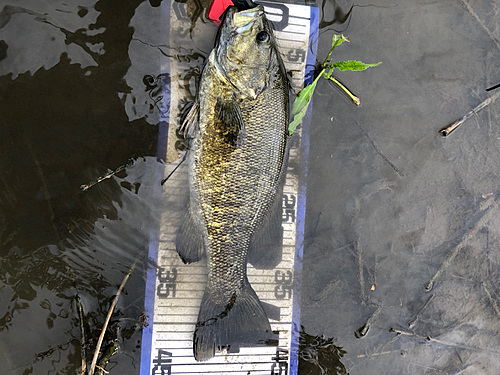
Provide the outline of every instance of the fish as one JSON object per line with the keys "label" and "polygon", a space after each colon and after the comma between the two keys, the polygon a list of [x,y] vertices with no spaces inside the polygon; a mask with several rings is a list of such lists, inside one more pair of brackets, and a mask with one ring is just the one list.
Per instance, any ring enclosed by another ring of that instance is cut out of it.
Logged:
{"label": "fish", "polygon": [[187,157],[190,201],[176,237],[176,250],[185,264],[195,262],[207,257],[207,283],[202,299],[193,338],[193,356],[198,361],[205,361],[213,357],[219,349],[255,342],[268,343],[272,334],[270,323],[259,299],[247,278],[247,265],[250,255],[255,251],[265,254],[273,247],[282,246],[282,236],[275,234],[281,230],[282,204],[282,188],[288,159],[289,85],[285,69],[270,23],[267,18],[261,5],[240,12],[234,7],[229,7],[219,30],[215,45],[202,71],[196,100],[180,129],[190,141]]}

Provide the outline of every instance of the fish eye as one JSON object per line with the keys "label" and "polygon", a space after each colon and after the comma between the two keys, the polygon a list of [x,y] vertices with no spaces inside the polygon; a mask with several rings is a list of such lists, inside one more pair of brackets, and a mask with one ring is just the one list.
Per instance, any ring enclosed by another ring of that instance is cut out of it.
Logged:
{"label": "fish eye", "polygon": [[256,36],[256,40],[257,42],[262,44],[267,43],[270,41],[270,36],[268,32],[264,31],[260,31]]}

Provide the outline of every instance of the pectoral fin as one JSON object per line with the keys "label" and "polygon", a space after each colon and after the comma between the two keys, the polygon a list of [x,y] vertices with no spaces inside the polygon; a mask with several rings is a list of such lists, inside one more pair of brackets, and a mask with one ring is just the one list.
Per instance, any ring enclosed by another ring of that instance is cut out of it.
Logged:
{"label": "pectoral fin", "polygon": [[229,144],[234,147],[241,147],[245,141],[245,128],[240,108],[235,97],[232,95],[227,98],[218,98],[215,109],[217,118],[217,123],[223,139]]}
{"label": "pectoral fin", "polygon": [[179,129],[179,133],[183,134],[185,139],[189,139],[194,138],[196,132],[199,128],[198,122],[200,106],[198,99],[193,105],[185,117],[183,123]]}

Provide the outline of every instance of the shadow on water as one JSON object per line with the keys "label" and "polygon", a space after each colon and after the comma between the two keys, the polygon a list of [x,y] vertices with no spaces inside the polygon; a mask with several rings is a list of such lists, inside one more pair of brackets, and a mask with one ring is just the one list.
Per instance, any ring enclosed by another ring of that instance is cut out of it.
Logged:
{"label": "shadow on water", "polygon": [[[135,30],[128,25],[142,0],[123,1],[118,4],[101,0],[94,3],[86,1],[80,6],[62,5],[51,8],[35,3],[21,7],[6,4],[0,12],[0,27],[4,32],[0,46],[0,113],[2,146],[0,152],[0,318],[0,358],[4,364],[2,373],[76,373],[80,363],[80,335],[74,302],[75,293],[80,294],[91,341],[87,342],[90,354],[118,285],[136,257],[143,265],[137,266],[110,322],[108,341],[119,338],[123,368],[138,368],[135,364],[143,310],[144,270],[147,264],[148,230],[157,220],[151,197],[159,131],[144,118],[129,120],[121,97],[132,90],[123,79],[131,65],[129,46]],[[137,160],[132,168],[84,192],[80,189],[81,185],[124,163],[131,158]],[[40,55],[20,57],[25,34],[32,38],[33,52]]]}
{"label": "shadow on water", "polygon": [[[202,23],[213,22],[208,19],[208,11],[212,0],[176,0],[171,4],[178,20],[187,20],[191,22],[190,31],[190,36],[192,36],[192,32],[196,25],[196,23],[199,19]],[[181,4],[185,4],[185,7],[178,6]]]}
{"label": "shadow on water", "polygon": [[345,367],[341,361],[341,359],[346,353],[342,348],[334,344],[335,338],[326,338],[323,336],[313,336],[308,334],[304,331],[304,327],[301,326],[299,341],[299,362],[298,373],[301,375],[347,375],[348,373]]}
{"label": "shadow on water", "polygon": [[[66,43],[81,45],[104,43],[105,54],[91,54],[99,66],[82,69],[63,53],[58,64],[48,70],[40,69],[34,74],[25,73],[12,80],[10,75],[0,77],[2,123],[9,126],[2,126],[0,130],[4,145],[1,151],[2,167],[0,171],[4,189],[2,203],[2,213],[9,219],[3,233],[2,250],[3,254],[14,242],[21,248],[39,247],[49,243],[61,243],[83,224],[104,217],[116,220],[117,214],[112,202],[120,202],[120,189],[117,184],[109,183],[102,189],[81,193],[80,185],[133,157],[156,155],[157,130],[143,120],[129,122],[117,93],[130,91],[122,79],[130,65],[127,48],[134,30],[127,26],[139,1],[124,3],[119,12],[106,6],[103,0],[94,5],[100,13],[96,23],[90,29],[106,29],[93,37],[80,30],[73,33],[66,32]],[[28,214],[37,211],[37,216]]]}
{"label": "shadow on water", "polygon": [[[339,4],[336,0],[322,0],[320,10],[321,8],[321,13],[319,25],[319,29],[323,29],[333,25],[344,25],[347,21],[347,24],[344,29],[348,28],[348,22],[351,16],[353,9],[356,6],[353,4],[349,6],[343,4]],[[327,17],[331,17],[333,15],[332,19],[326,19]],[[333,7],[333,12],[329,10]]]}

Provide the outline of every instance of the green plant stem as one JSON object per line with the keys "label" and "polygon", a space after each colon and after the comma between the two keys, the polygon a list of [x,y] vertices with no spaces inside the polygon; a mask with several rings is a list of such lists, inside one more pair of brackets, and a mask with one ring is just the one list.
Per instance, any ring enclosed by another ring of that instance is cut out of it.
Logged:
{"label": "green plant stem", "polygon": [[335,49],[336,45],[333,45],[331,49],[328,54],[323,63],[323,66],[327,64],[329,62],[331,54],[332,54],[334,49]]}
{"label": "green plant stem", "polygon": [[[341,37],[341,39],[336,39],[335,42],[332,43],[332,47],[328,54],[323,63],[323,66],[327,64],[330,60],[331,55],[336,47],[343,43],[345,41],[349,42],[349,38],[344,38],[342,34]],[[335,39],[335,34],[334,37]]]}
{"label": "green plant stem", "polygon": [[109,345],[107,346],[102,355],[99,361],[99,365],[96,365],[97,370],[94,375],[102,375],[108,372],[106,372],[105,368],[111,358],[116,352],[118,349],[118,344],[116,340]]}
{"label": "green plant stem", "polygon": [[346,92],[348,96],[352,99],[354,103],[358,106],[360,105],[360,99],[354,95],[341,83],[332,76],[331,76],[327,78],[331,80],[335,83],[345,92]]}

